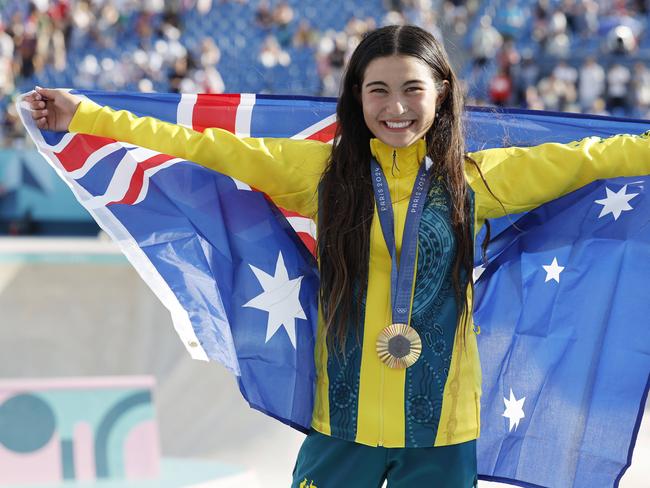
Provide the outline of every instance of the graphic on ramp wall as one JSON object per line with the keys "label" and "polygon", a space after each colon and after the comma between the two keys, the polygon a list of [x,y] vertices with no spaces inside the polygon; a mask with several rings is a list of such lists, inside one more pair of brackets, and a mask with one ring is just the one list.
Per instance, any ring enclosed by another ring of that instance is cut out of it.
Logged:
{"label": "graphic on ramp wall", "polygon": [[53,483],[70,480],[85,481],[108,479],[150,479],[158,477],[160,469],[160,453],[157,427],[151,393],[154,382],[150,377],[90,378],[33,380],[0,380],[0,486],[24,483]]}

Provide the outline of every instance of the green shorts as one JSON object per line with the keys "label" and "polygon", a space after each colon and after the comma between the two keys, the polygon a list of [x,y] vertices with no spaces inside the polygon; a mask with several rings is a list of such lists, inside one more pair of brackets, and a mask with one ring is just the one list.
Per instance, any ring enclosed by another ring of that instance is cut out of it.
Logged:
{"label": "green shorts", "polygon": [[421,448],[389,448],[368,446],[324,435],[312,430],[303,443],[299,452],[293,474],[292,488],[380,488],[387,478],[389,488],[411,488],[416,487],[439,488],[468,488],[475,487],[477,482],[476,440],[449,446]]}

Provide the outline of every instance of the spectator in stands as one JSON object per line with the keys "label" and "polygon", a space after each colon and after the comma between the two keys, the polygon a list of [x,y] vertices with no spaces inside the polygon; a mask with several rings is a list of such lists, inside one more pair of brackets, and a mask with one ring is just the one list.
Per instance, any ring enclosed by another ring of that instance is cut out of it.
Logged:
{"label": "spectator in stands", "polygon": [[629,108],[628,89],[628,85],[631,79],[631,74],[629,69],[625,66],[617,62],[611,66],[607,73],[607,95],[608,93],[607,107],[610,112],[614,114],[623,115],[628,112]]}
{"label": "spectator in stands", "polygon": [[578,76],[578,73],[576,69],[565,61],[561,59],[552,71],[555,78],[561,85],[561,90],[559,94],[559,103],[561,111],[566,111],[575,112],[580,110],[577,104],[577,88],[576,84]]}
{"label": "spectator in stands", "polygon": [[573,66],[569,65],[567,61],[562,60],[554,67],[553,72],[554,76],[560,81],[566,84],[575,86],[576,82],[578,78],[578,72]]}
{"label": "spectator in stands", "polygon": [[574,9],[575,13],[573,20],[575,27],[573,34],[585,39],[593,38],[598,31],[599,23],[599,4],[593,0],[579,0]]}
{"label": "spectator in stands", "polygon": [[563,100],[562,93],[564,89],[563,83],[556,79],[553,73],[551,73],[540,80],[537,86],[538,93],[545,110],[559,111]]}
{"label": "spectator in stands", "polygon": [[107,2],[96,15],[97,19],[94,28],[94,34],[96,37],[97,44],[103,48],[114,48],[117,44],[118,35],[122,34],[121,26],[119,22],[120,18],[119,12],[114,4],[110,2]]}
{"label": "spectator in stands", "polygon": [[404,5],[403,6],[404,2],[403,0],[383,0],[383,2],[384,6],[387,11],[394,11],[401,12]]}
{"label": "spectator in stands", "polygon": [[550,4],[549,0],[537,0],[537,1],[533,8],[532,38],[542,47],[545,45],[548,35],[549,29],[549,23],[551,14],[550,9]]}
{"label": "spectator in stands", "polygon": [[634,110],[633,116],[643,118],[650,118],[650,69],[642,62],[637,62],[634,66],[631,87]]}
{"label": "spectator in stands", "polygon": [[606,109],[606,101],[602,98],[597,98],[593,103],[591,107],[587,111],[587,113],[597,115],[606,116],[610,114]]}
{"label": "spectator in stands", "polygon": [[276,7],[273,12],[273,20],[275,25],[277,26],[276,31],[276,37],[280,45],[283,49],[288,47],[291,43],[293,36],[290,26],[294,18],[294,12],[291,6],[285,1],[281,1]]}
{"label": "spectator in stands", "polygon": [[319,47],[321,60],[320,69],[322,84],[322,96],[337,96],[348,51],[348,35],[344,32],[339,32],[334,37],[328,36],[323,39]]}
{"label": "spectator in stands", "polygon": [[268,0],[260,0],[257,9],[255,13],[255,21],[258,27],[267,30],[271,28],[274,22],[273,14]]}
{"label": "spectator in stands", "polygon": [[91,38],[91,30],[96,23],[96,18],[89,2],[85,1],[79,1],[74,4],[71,14],[72,24],[72,29],[70,41],[70,49],[80,51],[86,46],[89,38]]}
{"label": "spectator in stands", "polygon": [[626,25],[620,25],[609,31],[606,41],[607,51],[612,54],[625,55],[629,54],[636,50],[637,46],[636,39],[630,27]]}
{"label": "spectator in stands", "polygon": [[307,19],[302,19],[299,24],[297,29],[293,36],[293,46],[298,48],[305,47],[311,47],[316,45],[318,41],[318,33],[311,25]]}
{"label": "spectator in stands", "polygon": [[538,91],[536,86],[532,85],[527,87],[525,93],[525,106],[532,110],[543,110],[546,108],[542,99]]}
{"label": "spectator in stands", "polygon": [[208,93],[223,93],[225,89],[225,85],[222,77],[217,68],[219,62],[221,57],[221,52],[219,48],[211,37],[205,37],[202,41],[201,45],[200,62],[200,69],[195,72],[193,77],[197,83],[199,92]]}
{"label": "spectator in stands", "polygon": [[510,72],[512,71],[513,66],[518,65],[521,59],[521,57],[512,38],[506,37],[496,56],[497,64],[499,68]]}
{"label": "spectator in stands", "polygon": [[580,106],[583,111],[590,111],[595,101],[603,96],[605,91],[605,70],[596,61],[595,57],[591,56],[586,58],[580,69],[579,76],[578,94]]}
{"label": "spectator in stands", "polygon": [[10,28],[14,39],[14,43],[18,57],[19,73],[23,78],[28,78],[32,76],[35,70],[38,27],[38,12],[33,3],[30,3],[28,9],[25,20],[19,13],[13,17],[11,26]]}
{"label": "spectator in stands", "polygon": [[469,16],[477,9],[478,2],[462,0],[444,0],[443,7],[444,16],[443,17],[445,24],[452,27],[453,31],[458,35],[462,35],[466,33]]}
{"label": "spectator in stands", "polygon": [[51,52],[55,69],[60,72],[66,70],[67,55],[67,51],[66,47],[71,27],[70,10],[67,0],[54,0],[47,11],[47,15],[49,19]]}
{"label": "spectator in stands", "polygon": [[503,42],[502,35],[492,26],[492,19],[489,15],[485,15],[481,18],[479,26],[472,38],[472,55],[475,65],[483,66],[489,61],[494,59],[498,50],[501,46]]}
{"label": "spectator in stands", "polygon": [[498,72],[491,80],[489,86],[489,93],[490,101],[497,106],[506,106],[511,99],[513,86],[509,71],[502,68]]}
{"label": "spectator in stands", "polygon": [[519,106],[532,108],[528,100],[533,94],[528,95],[527,91],[529,87],[534,87],[534,99],[540,99],[536,87],[540,74],[539,65],[533,57],[533,53],[531,49],[527,49],[522,52],[521,58],[521,62],[512,66],[513,86],[513,102]]}
{"label": "spectator in stands", "polygon": [[388,11],[382,20],[382,25],[402,25],[406,23],[406,19],[402,12],[398,11]]}
{"label": "spectator in stands", "polygon": [[291,61],[290,55],[282,49],[275,36],[270,34],[265,39],[260,49],[259,60],[264,67],[271,68],[279,65],[284,66],[288,66]]}
{"label": "spectator in stands", "polygon": [[570,45],[570,41],[567,32],[567,19],[564,13],[560,10],[555,10],[551,15],[548,27],[548,36],[545,43],[545,50],[548,55],[557,58],[565,58],[569,55]]}
{"label": "spectator in stands", "polygon": [[523,28],[526,18],[518,0],[508,0],[508,1],[504,8],[500,9],[497,15],[499,32],[505,37],[516,39],[518,38]]}
{"label": "spectator in stands", "polygon": [[184,84],[183,81],[188,78],[190,68],[189,64],[189,60],[187,56],[177,58],[170,71],[169,76],[170,91],[177,93],[182,92],[181,87]]}

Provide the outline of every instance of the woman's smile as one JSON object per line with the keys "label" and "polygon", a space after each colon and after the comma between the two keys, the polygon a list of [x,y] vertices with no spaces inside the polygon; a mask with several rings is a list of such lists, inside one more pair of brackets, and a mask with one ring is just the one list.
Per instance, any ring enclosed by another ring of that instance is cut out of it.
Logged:
{"label": "woman's smile", "polygon": [[412,120],[396,121],[391,121],[385,120],[387,121],[382,121],[385,125],[388,130],[396,131],[400,131],[404,130],[409,127],[416,121]]}

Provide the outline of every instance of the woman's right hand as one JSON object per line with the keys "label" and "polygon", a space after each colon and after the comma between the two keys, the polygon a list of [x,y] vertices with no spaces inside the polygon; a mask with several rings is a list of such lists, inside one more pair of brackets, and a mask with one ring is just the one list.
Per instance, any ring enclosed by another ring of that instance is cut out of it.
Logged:
{"label": "woman's right hand", "polygon": [[26,96],[25,100],[29,105],[31,110],[31,114],[38,128],[51,131],[67,131],[71,121],[82,99],[68,92],[68,91],[60,89],[48,89],[36,87],[35,91]]}

